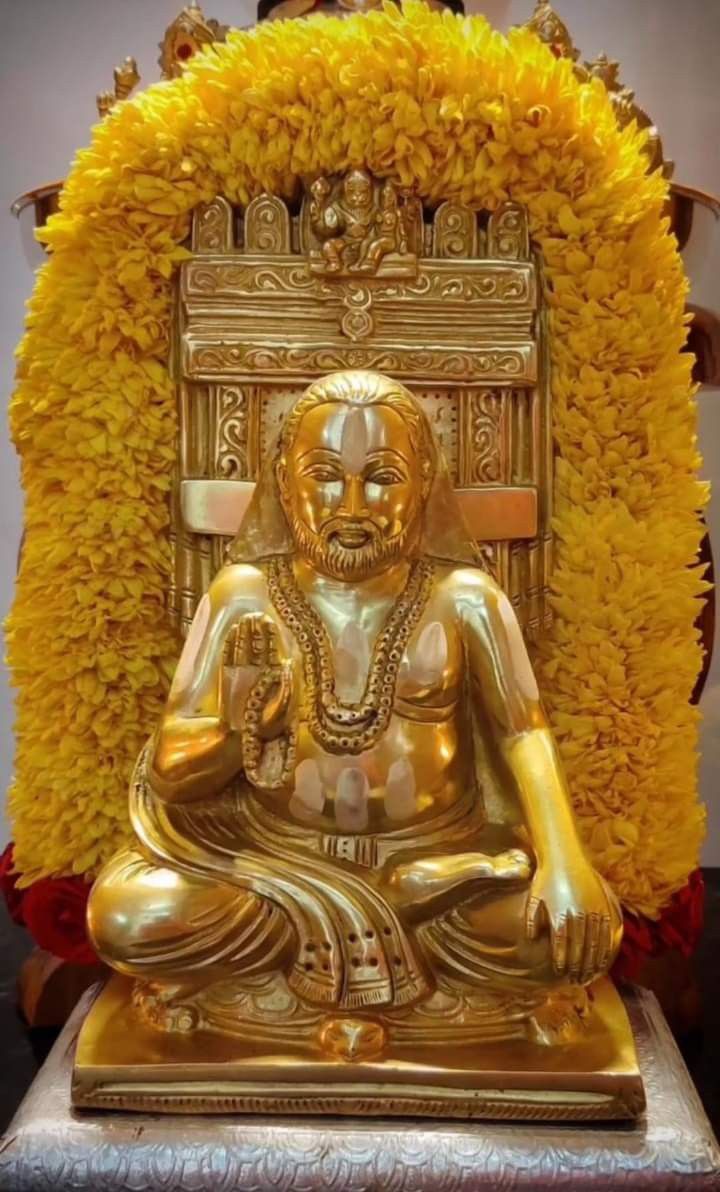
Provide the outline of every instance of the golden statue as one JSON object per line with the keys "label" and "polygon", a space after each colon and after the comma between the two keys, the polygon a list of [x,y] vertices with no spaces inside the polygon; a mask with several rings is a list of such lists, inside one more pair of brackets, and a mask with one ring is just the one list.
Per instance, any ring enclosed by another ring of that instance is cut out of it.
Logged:
{"label": "golden statue", "polygon": [[[141,1032],[155,1066],[160,1054],[205,1072],[200,1108],[228,1107],[228,1098],[207,1094],[207,1064],[215,1057],[237,1056],[235,1107],[346,1113],[362,1102],[366,1112],[498,1114],[498,1072],[504,1069],[501,1111],[544,1116],[628,1116],[642,1100],[623,1008],[608,981],[592,984],[608,970],[621,939],[621,914],[615,897],[589,862],[574,821],[563,773],[512,604],[478,561],[423,408],[402,385],[378,373],[346,370],[313,382],[288,413],[230,553],[196,612],[160,725],[140,758],[131,789],[131,812],[138,848],[118,854],[98,877],[89,904],[90,934],[101,957],[134,982],[131,994],[106,991],[90,1015],[76,1070],[78,1103],[168,1108],[149,1092],[95,1094],[89,1054],[111,1032],[121,1068],[132,1035]],[[485,1099],[470,1089],[485,1055]],[[259,1054],[272,1091],[260,1096]],[[370,1099],[353,1100],[364,1080],[374,1086]]]}

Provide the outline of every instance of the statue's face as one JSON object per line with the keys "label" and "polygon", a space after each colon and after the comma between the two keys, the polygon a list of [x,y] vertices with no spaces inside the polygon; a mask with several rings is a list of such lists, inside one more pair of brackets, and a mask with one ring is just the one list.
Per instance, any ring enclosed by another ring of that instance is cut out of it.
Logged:
{"label": "statue's face", "polygon": [[354,171],[346,178],[343,188],[344,196],[348,206],[355,208],[363,208],[371,205],[373,196],[372,184],[366,175],[358,171]]}
{"label": "statue's face", "polygon": [[301,419],[293,442],[280,466],[279,476],[286,512],[299,553],[317,570],[331,577],[351,581],[379,574],[406,553],[419,526],[423,503],[422,462],[412,443],[407,424],[399,411],[384,405],[355,406],[336,403],[324,403],[309,410]]}
{"label": "statue's face", "polygon": [[395,198],[396,198],[394,189],[391,186],[387,185],[382,189],[381,198],[382,206],[384,210],[391,210],[395,205]]}

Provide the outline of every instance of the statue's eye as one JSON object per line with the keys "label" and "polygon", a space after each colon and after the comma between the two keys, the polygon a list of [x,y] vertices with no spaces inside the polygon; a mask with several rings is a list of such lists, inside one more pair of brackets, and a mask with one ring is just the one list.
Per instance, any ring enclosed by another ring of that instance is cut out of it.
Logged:
{"label": "statue's eye", "polygon": [[387,468],[378,469],[370,473],[366,478],[367,482],[376,484],[382,486],[387,486],[402,483],[404,478],[402,474],[396,469]]}
{"label": "statue's eye", "polygon": [[304,474],[321,483],[331,483],[337,481],[342,480],[342,475],[339,470],[330,465],[322,464],[315,464],[308,468]]}

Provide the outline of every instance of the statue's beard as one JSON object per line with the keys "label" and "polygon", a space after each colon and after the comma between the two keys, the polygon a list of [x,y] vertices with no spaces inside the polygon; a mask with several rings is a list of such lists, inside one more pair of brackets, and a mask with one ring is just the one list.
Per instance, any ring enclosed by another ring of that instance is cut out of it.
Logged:
{"label": "statue's beard", "polygon": [[[288,519],[295,544],[300,555],[316,570],[332,578],[347,581],[359,580],[380,573],[408,554],[416,539],[416,520],[409,521],[402,530],[390,537],[384,536],[372,522],[364,520],[331,519],[318,534],[296,515],[290,515]],[[368,538],[359,545],[347,545],[341,541],[339,535],[350,533],[362,536],[363,530]]]}

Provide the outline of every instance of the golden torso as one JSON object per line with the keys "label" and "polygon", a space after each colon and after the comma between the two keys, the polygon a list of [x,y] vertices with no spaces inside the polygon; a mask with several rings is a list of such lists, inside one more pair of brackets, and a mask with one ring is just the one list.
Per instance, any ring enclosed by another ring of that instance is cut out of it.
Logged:
{"label": "golden torso", "polygon": [[[464,655],[449,588],[452,570],[439,572],[422,616],[410,637],[399,669],[389,726],[372,747],[356,756],[328,752],[312,733],[301,655],[296,642],[271,602],[263,575],[258,570],[255,590],[259,599],[258,611],[271,620],[276,630],[281,660],[291,663],[296,734],[296,768],[308,763],[303,772],[322,784],[323,810],[304,802],[294,780],[279,790],[256,789],[259,799],[279,816],[326,832],[391,831],[430,819],[468,793],[473,785],[472,731],[468,721],[468,705],[462,698],[464,685]],[[336,663],[335,692],[340,702],[355,703],[364,689],[372,648],[407,578],[407,566],[400,567],[390,583],[387,576],[351,585],[315,574],[308,567],[296,564],[294,571],[300,590],[323,623]],[[346,803],[347,772],[359,770],[367,778],[367,794],[355,807]],[[247,588],[247,568],[238,569],[237,585]],[[399,780],[393,782],[399,759],[405,759]]]}

